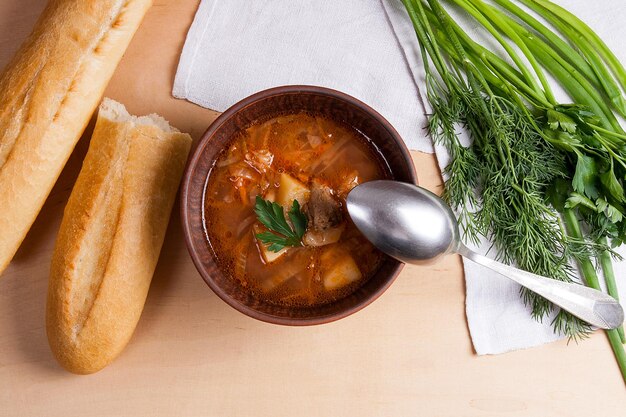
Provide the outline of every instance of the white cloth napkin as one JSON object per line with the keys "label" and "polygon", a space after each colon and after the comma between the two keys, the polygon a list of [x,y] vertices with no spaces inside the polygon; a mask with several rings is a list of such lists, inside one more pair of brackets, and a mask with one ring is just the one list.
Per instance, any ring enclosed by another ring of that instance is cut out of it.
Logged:
{"label": "white cloth napkin", "polygon": [[426,122],[413,78],[379,0],[264,0],[260,1],[240,0],[203,0],[188,34],[176,76],[173,95],[221,112],[242,98],[264,89],[281,85],[296,84],[318,85],[340,90],[357,98],[373,107],[392,123],[411,149],[432,152],[432,145],[422,130]]}
{"label": "white cloth napkin", "polygon": [[[244,97],[266,88],[290,84],[312,84],[338,89],[356,97],[376,109],[394,125],[411,149],[432,152],[432,145],[424,130],[426,124],[425,109],[419,86],[423,86],[423,74],[419,49],[413,29],[400,0],[268,0],[260,1],[238,0],[203,0],[188,34],[175,79],[173,95],[221,112]],[[548,318],[542,324],[531,319],[529,310],[519,299],[519,287],[510,281],[469,261],[464,261],[466,281],[466,313],[474,348],[478,354],[495,354],[538,345],[561,338],[553,333]],[[626,3],[620,0],[593,2],[582,0],[570,0],[559,2],[589,23],[626,63],[626,49],[620,41],[626,37]],[[615,265],[621,297],[626,300],[625,262]],[[435,151],[442,168],[449,161],[445,150],[437,147]],[[476,249],[486,254],[489,244],[485,242]]]}

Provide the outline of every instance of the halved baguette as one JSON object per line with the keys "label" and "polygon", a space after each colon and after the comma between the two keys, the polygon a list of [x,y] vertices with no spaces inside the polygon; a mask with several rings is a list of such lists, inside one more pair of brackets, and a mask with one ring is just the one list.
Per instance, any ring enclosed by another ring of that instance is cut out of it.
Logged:
{"label": "halved baguette", "polygon": [[0,77],[0,214],[0,274],[7,267],[37,216],[65,164],[98,104],[105,88],[129,43],[153,0],[51,0],[28,39]]}
{"label": "halved baguette", "polygon": [[48,338],[53,354],[64,367],[73,373],[86,374],[100,370],[118,356],[130,339],[141,315],[161,248],[178,187],[191,145],[191,137],[174,129],[163,119],[155,115],[136,118],[129,115],[123,106],[106,98],[102,103],[87,155],[66,207],[53,254],[48,294],[46,321]]}

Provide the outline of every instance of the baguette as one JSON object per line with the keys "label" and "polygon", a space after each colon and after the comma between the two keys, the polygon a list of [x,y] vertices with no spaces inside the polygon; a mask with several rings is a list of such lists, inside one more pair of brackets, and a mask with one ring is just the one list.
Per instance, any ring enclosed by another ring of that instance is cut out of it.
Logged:
{"label": "baguette", "polygon": [[4,271],[31,227],[98,104],[105,88],[152,0],[51,0],[36,25],[33,32],[0,77],[0,214],[0,274]]}
{"label": "baguette", "polygon": [[129,115],[123,106],[106,98],[101,105],[91,143],[83,165],[66,207],[52,258],[46,313],[46,324],[49,343],[56,359],[69,371],[80,374],[92,373],[101,369],[118,356],[130,339],[140,317],[161,248],[172,208],[191,144],[191,137],[174,129],[163,119],[155,115],[137,118]]}

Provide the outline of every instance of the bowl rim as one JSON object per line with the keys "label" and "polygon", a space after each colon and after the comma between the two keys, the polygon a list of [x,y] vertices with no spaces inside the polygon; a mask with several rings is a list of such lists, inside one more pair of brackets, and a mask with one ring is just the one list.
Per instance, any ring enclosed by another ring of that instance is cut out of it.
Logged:
{"label": "bowl rim", "polygon": [[[278,316],[263,312],[241,303],[232,298],[213,280],[201,261],[201,257],[191,237],[192,235],[189,205],[190,186],[196,166],[211,138],[220,127],[233,116],[247,107],[263,99],[288,94],[314,94],[326,96],[341,101],[358,108],[370,116],[386,130],[399,149],[403,160],[407,165],[411,183],[417,184],[418,181],[413,160],[405,143],[390,122],[370,106],[359,100],[345,93],[330,88],[310,85],[285,85],[260,91],[239,101],[220,114],[208,128],[197,143],[184,171],[180,195],[180,215],[186,245],[195,267],[204,281],[219,298],[238,311],[252,318],[268,323],[291,326],[305,326],[329,323],[349,316],[361,310],[379,298],[393,283],[403,268],[405,264],[394,259],[395,264],[389,272],[389,276],[384,284],[366,298],[349,307],[337,312],[325,315],[308,318],[295,318]],[[211,262],[216,262],[211,253]]]}

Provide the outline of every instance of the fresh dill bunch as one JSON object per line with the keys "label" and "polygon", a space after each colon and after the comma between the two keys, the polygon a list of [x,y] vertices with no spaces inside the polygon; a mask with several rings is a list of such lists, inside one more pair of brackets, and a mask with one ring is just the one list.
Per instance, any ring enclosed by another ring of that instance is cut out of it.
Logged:
{"label": "fresh dill bunch", "polygon": [[[468,118],[483,120],[483,126],[469,125],[476,155],[482,156],[480,163],[483,171],[479,188],[481,207],[476,216],[483,232],[494,244],[501,260],[529,271],[563,281],[571,281],[571,274],[566,253],[567,241],[556,213],[543,199],[545,188],[555,179],[564,175],[564,157],[559,151],[541,139],[529,124],[525,114],[505,99],[496,96],[487,100],[490,110],[490,119],[480,118],[480,114],[467,114]],[[529,290],[521,289],[524,302],[532,307],[533,316],[540,320],[553,311],[553,305]],[[555,328],[571,337],[576,337],[584,326],[565,312],[556,317]]]}
{"label": "fresh dill bunch", "polygon": [[[492,242],[500,260],[538,274],[564,281],[571,281],[573,276],[568,257],[581,248],[571,248],[556,212],[544,198],[547,187],[557,179],[565,176],[566,165],[564,154],[542,139],[523,111],[506,99],[495,95],[487,97],[474,92],[472,100],[465,100],[462,112],[452,112],[439,108],[456,98],[439,101],[430,120],[438,129],[435,138],[445,145],[451,156],[451,161],[447,168],[444,198],[458,213],[462,231],[466,239],[474,240],[480,235],[486,236]],[[583,337],[591,330],[586,323],[566,312],[559,310],[552,321],[554,330],[574,339]],[[552,303],[522,287],[521,295],[524,302],[531,307],[533,317],[539,321],[555,312]],[[468,147],[462,146],[451,128],[459,124],[467,127],[473,143]]]}

